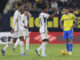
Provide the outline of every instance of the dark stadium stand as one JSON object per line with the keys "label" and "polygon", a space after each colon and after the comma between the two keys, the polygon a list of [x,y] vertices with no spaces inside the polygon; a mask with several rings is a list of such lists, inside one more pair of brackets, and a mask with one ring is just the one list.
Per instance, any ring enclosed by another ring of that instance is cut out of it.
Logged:
{"label": "dark stadium stand", "polygon": [[3,11],[5,7],[8,0],[0,0],[0,13],[3,13]]}
{"label": "dark stadium stand", "polygon": [[[34,18],[38,17],[39,14],[41,10],[41,4],[44,4],[46,2],[47,5],[49,6],[49,12],[51,12],[51,5],[50,5],[52,1],[54,1],[54,0],[19,0],[19,1],[16,1],[14,0],[16,2],[12,3],[12,6],[11,7],[9,7],[10,5],[8,5],[9,4],[9,0],[2,0],[0,1],[0,7],[1,9],[0,9],[0,31],[10,31],[11,30],[10,23],[12,22],[10,21],[11,19],[10,18],[12,17],[13,13],[16,9],[17,8],[17,5],[18,3],[22,2],[24,5],[27,6],[28,9],[29,9],[32,15]],[[62,11],[62,9],[66,5],[70,6],[71,11],[73,11],[73,12],[76,16],[80,16],[80,12],[79,9],[80,9],[80,0],[70,0],[68,2],[61,2],[60,0],[55,0],[55,2],[58,4],[58,6],[60,8],[60,12],[58,13],[58,17],[60,21],[60,18],[63,13]],[[63,31],[60,29],[60,27],[54,28],[54,27],[53,28],[49,28],[50,31]],[[38,31],[38,29],[39,27],[34,26],[34,28],[30,28],[30,31]],[[78,28],[76,28],[74,29],[75,31],[80,31],[79,28],[80,28],[80,23],[78,24]],[[8,12],[6,13],[3,12],[4,8],[6,12],[6,9],[5,9],[6,7],[7,6],[9,9],[7,9]],[[49,3],[49,5],[48,4]],[[2,13],[4,13],[2,14]],[[6,22],[8,22],[6,23]],[[10,1],[11,1],[11,0]],[[29,1],[29,2],[28,2]],[[47,1],[47,2],[46,1]],[[8,3],[7,3],[8,2]],[[36,6],[35,6],[36,5]],[[35,13],[36,13],[36,14]],[[59,22],[59,21],[58,21]],[[59,25],[58,25],[59,26]]]}

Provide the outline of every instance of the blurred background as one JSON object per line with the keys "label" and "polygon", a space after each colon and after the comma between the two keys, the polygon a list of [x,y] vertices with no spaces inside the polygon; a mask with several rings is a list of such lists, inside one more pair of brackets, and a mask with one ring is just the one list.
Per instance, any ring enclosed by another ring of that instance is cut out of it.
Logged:
{"label": "blurred background", "polygon": [[32,11],[37,10],[41,10],[41,6],[44,4],[46,4],[49,8],[49,10],[53,8],[55,9],[55,8],[59,7],[61,11],[65,5],[69,5],[71,10],[74,9],[80,9],[80,0],[1,0],[0,2],[0,6],[1,10],[0,8],[0,13],[7,13],[11,11],[15,11],[17,8],[17,4],[21,2],[22,3],[30,10]]}
{"label": "blurred background", "polygon": [[80,43],[80,32],[79,34],[80,28],[80,0],[0,0],[0,37],[1,41],[5,41],[10,40],[11,36],[10,33],[13,22],[13,14],[16,9],[17,9],[17,5],[18,3],[22,3],[26,8],[27,6],[27,8],[30,12],[32,15],[32,16],[28,18],[29,33],[30,32],[31,32],[30,35],[30,39],[31,43],[41,43],[41,40],[39,30],[40,25],[39,24],[39,18],[38,18],[41,11],[41,9],[42,5],[46,4],[47,5],[49,9],[48,13],[51,14],[55,11],[56,8],[59,8],[59,10],[56,15],[55,17],[51,18],[48,19],[48,24],[47,22],[48,26],[50,40],[52,44],[55,43],[63,43],[64,39],[63,41],[63,34],[62,30],[63,31],[60,27],[60,24],[59,24],[62,14],[64,14],[63,11],[64,6],[68,5],[67,6],[69,7],[71,13],[75,14],[78,19],[78,23],[76,25],[74,29],[74,33],[73,37],[74,35],[73,42],[76,43]]}
{"label": "blurred background", "polygon": [[[57,17],[59,18],[55,18],[52,20],[53,19],[49,19],[49,21],[50,21],[48,25],[49,25],[48,29],[49,27],[49,31],[62,31],[59,25],[59,21],[61,17],[62,13],[63,14],[62,10],[65,5],[68,5],[70,9],[71,12],[75,14],[78,18],[79,20],[80,18],[79,17],[80,13],[79,8],[80,10],[80,0],[0,0],[0,31],[10,31],[11,30],[12,20],[13,18],[12,17],[14,12],[17,8],[17,4],[21,2],[21,4],[22,2],[24,6],[25,4],[25,8],[26,6],[31,13],[33,17],[34,18],[30,18],[29,21],[29,30],[32,31],[38,31],[39,29],[39,24],[37,23],[39,19],[36,18],[38,17],[40,12],[41,12],[41,8],[43,4],[46,4],[49,8],[49,12],[47,13],[51,13],[50,14],[54,12],[56,8],[59,8],[59,13],[58,11],[56,17]],[[79,31],[80,25],[80,23],[78,23],[75,28],[74,31]],[[54,20],[55,19],[56,19],[56,21]],[[51,22],[51,26],[50,24]],[[32,24],[34,25],[31,25]]]}

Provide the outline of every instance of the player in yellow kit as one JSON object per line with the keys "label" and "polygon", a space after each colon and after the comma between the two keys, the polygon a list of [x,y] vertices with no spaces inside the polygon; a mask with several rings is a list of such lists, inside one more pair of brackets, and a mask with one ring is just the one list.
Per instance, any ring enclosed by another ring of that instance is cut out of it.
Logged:
{"label": "player in yellow kit", "polygon": [[73,46],[72,42],[73,36],[73,28],[74,28],[76,24],[76,20],[77,20],[74,14],[70,13],[68,7],[66,7],[63,9],[64,15],[62,15],[60,23],[60,25],[63,30],[64,35],[64,39],[66,42],[66,48],[69,55],[72,55],[72,50]]}

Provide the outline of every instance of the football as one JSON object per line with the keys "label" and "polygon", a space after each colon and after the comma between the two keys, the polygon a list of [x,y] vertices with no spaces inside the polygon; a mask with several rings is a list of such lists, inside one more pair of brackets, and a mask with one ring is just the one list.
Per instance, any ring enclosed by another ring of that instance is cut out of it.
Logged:
{"label": "football", "polygon": [[67,55],[67,50],[62,50],[62,55]]}

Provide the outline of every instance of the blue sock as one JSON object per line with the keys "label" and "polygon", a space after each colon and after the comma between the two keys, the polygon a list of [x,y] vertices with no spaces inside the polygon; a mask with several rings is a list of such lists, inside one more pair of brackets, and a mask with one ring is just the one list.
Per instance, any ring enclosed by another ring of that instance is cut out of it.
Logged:
{"label": "blue sock", "polygon": [[72,52],[73,44],[71,43],[69,43],[69,51]]}
{"label": "blue sock", "polygon": [[67,51],[69,52],[69,43],[67,43],[66,46]]}

